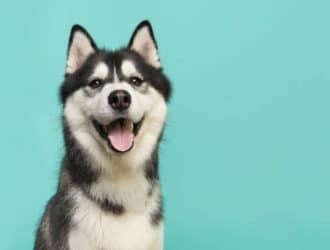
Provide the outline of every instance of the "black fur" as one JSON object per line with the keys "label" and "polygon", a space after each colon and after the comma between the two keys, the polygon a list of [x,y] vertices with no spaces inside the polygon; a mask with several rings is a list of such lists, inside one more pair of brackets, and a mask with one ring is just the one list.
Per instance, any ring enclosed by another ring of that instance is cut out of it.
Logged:
{"label": "black fur", "polygon": [[132,45],[135,37],[138,31],[142,28],[146,26],[148,29],[154,44],[156,48],[158,48],[157,44],[152,27],[149,21],[145,20],[143,21],[137,26],[132,35],[128,44],[128,48],[130,48]]}
{"label": "black fur", "polygon": [[[145,62],[141,55],[131,49],[130,49],[135,36],[140,29],[145,26],[149,28],[148,29],[157,49],[157,45],[151,25],[146,19],[138,25],[130,39],[128,47],[113,51],[98,48],[90,35],[84,28],[79,25],[74,25],[71,31],[69,41],[68,52],[70,49],[73,38],[73,36],[76,31],[80,31],[86,35],[95,51],[84,63],[82,67],[72,74],[65,74],[65,80],[60,89],[60,98],[63,104],[67,97],[71,95],[76,90],[83,86],[88,84],[87,78],[93,69],[93,67],[99,60],[107,63],[110,69],[114,66],[118,69],[120,69],[121,62],[126,59],[133,61],[135,65],[145,80],[145,81],[149,83],[163,95],[166,101],[169,100],[171,93],[171,86],[169,81],[162,69],[158,69]],[[123,80],[123,75],[119,73],[119,80]],[[106,79],[112,81],[110,74],[110,79]]]}
{"label": "black fur", "polygon": [[[153,191],[153,187],[155,183],[155,182],[159,180],[158,161],[158,148],[157,146],[154,150],[150,159],[145,166],[145,177],[150,181],[148,182],[152,183],[151,187],[149,191],[149,196],[151,196]],[[151,221],[152,225],[157,226],[163,218],[163,200],[161,194],[158,198],[158,200],[157,209],[150,214]]]}
{"label": "black fur", "polygon": [[150,217],[151,215],[151,223],[155,226],[159,225],[160,222],[163,218],[163,201],[161,195],[159,198],[158,205],[157,209],[152,213],[151,213]]}
{"label": "black fur", "polygon": [[94,170],[89,164],[89,162],[87,158],[80,148],[75,140],[72,135],[64,117],[63,119],[63,123],[64,139],[66,151],[67,152],[63,160],[62,165],[63,171],[67,171],[69,175],[72,182],[78,186],[81,186],[85,190],[89,190],[89,185],[97,180],[99,173]]}
{"label": "black fur", "polygon": [[[72,135],[66,120],[63,117],[63,130],[65,146],[66,151],[62,163],[60,178],[56,193],[49,201],[39,227],[35,243],[34,250],[47,250],[68,249],[67,242],[68,232],[73,226],[70,219],[75,210],[74,203],[69,194],[70,188],[75,187],[83,191],[86,196],[94,202],[98,204],[102,210],[118,216],[124,214],[126,210],[124,206],[107,199],[99,200],[92,196],[90,192],[91,185],[97,181],[101,173],[97,172],[91,167],[91,163]],[[144,21],[136,29],[130,41],[128,48],[124,48],[114,51],[110,51],[103,49],[98,49],[95,43],[85,29],[78,25],[73,26],[69,41],[69,50],[72,42],[73,34],[78,30],[84,33],[88,38],[95,51],[75,73],[65,75],[65,79],[60,88],[60,98],[63,105],[65,105],[66,100],[78,89],[88,84],[88,77],[91,73],[95,64],[101,60],[107,64],[111,70],[114,65],[117,70],[120,69],[121,62],[126,59],[133,61],[143,78],[150,84],[168,101],[171,94],[171,89],[169,81],[161,69],[157,69],[145,62],[143,58],[136,52],[130,49],[133,38],[139,28],[147,25],[154,41],[156,45],[151,26],[148,21]],[[149,161],[145,162],[145,177],[150,183],[150,190],[149,195],[152,194],[154,185],[158,183],[159,176],[158,171],[158,146],[156,146]],[[157,226],[163,218],[163,209],[161,196],[159,198],[157,210],[150,214],[151,224]],[[118,72],[118,79],[125,80],[123,74]],[[113,75],[110,73],[107,80],[111,82]],[[45,224],[50,225],[46,234]]]}
{"label": "black fur", "polygon": [[[81,68],[77,70],[74,74],[67,74],[65,80],[62,85],[60,89],[60,98],[63,104],[69,96],[78,89],[88,84],[88,77],[91,73],[94,68],[94,65],[99,61],[105,62],[111,70],[115,66],[117,70],[119,70],[118,74],[119,80],[124,80],[123,74],[121,74],[120,69],[121,62],[127,59],[133,62],[138,70],[142,75],[143,78],[157,90],[162,94],[166,101],[168,101],[170,97],[171,93],[171,89],[169,80],[164,74],[162,69],[157,69],[150,65],[146,63],[142,57],[136,52],[127,48],[123,48],[115,51],[109,51],[102,49],[98,50],[87,59]],[[107,81],[112,82],[112,74],[109,74]]]}
{"label": "black fur", "polygon": [[[73,211],[73,206],[70,199],[68,195],[65,191],[59,190],[50,200],[47,205],[45,213],[42,218],[40,226],[37,233],[37,237],[35,243],[34,249],[39,250],[54,250],[61,249],[65,250],[68,249],[67,242],[67,237],[69,229],[71,226],[70,215]],[[46,235],[49,235],[50,239],[45,237],[46,234],[43,232],[46,215],[49,219],[49,233]]]}
{"label": "black fur", "polygon": [[73,25],[71,30],[68,45],[67,54],[68,54],[71,47],[72,42],[73,40],[74,34],[78,31],[82,32],[88,39],[90,43],[95,50],[97,49],[97,45],[96,44],[90,35],[85,28],[80,25],[76,24],[74,25]]}

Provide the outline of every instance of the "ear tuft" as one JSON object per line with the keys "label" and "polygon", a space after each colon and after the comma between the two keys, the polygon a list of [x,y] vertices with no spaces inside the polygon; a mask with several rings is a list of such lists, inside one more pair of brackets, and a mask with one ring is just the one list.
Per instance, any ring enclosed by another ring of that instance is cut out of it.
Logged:
{"label": "ear tuft", "polygon": [[67,54],[66,72],[67,74],[71,74],[81,67],[90,54],[95,53],[97,49],[97,47],[92,38],[86,30],[81,26],[76,24],[72,27],[69,42]]}
{"label": "ear tuft", "polygon": [[161,68],[161,66],[157,49],[157,45],[150,22],[146,20],[144,20],[137,26],[130,40],[128,47],[133,50],[140,54],[145,60],[147,63],[155,67],[156,68]]}

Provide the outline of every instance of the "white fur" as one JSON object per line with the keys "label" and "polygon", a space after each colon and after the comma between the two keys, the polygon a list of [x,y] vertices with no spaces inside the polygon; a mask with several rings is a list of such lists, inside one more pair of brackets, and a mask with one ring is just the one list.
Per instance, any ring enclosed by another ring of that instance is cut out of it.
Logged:
{"label": "white fur", "polygon": [[86,35],[82,32],[80,31],[76,31],[73,35],[72,41],[69,48],[67,61],[66,68],[66,73],[73,73],[79,68],[80,68],[90,54],[94,53],[95,51],[90,41]]}
{"label": "white fur", "polygon": [[88,102],[86,103],[84,94],[82,90],[76,91],[66,102],[64,113],[73,134],[76,139],[86,151],[93,161],[97,163],[100,168],[108,172],[114,170],[118,164],[122,168],[138,168],[149,158],[162,130],[165,119],[166,119],[167,109],[164,98],[153,88],[149,87],[145,97],[141,97],[141,102],[143,99],[144,115],[144,120],[139,132],[134,141],[134,147],[124,155],[118,155],[112,152],[109,152],[109,148],[107,144],[98,134],[92,124],[88,115]]}
{"label": "white fur", "polygon": [[109,250],[163,250],[163,225],[161,224],[156,227],[152,226],[150,222],[150,213],[158,206],[154,197],[158,196],[158,192],[157,189],[150,201],[146,203],[143,211],[139,212],[126,212],[122,215],[114,215],[111,213],[105,212],[100,209],[97,204],[88,199],[80,190],[74,189],[76,190],[72,190],[72,197],[74,198],[76,209],[72,220],[74,228],[69,235],[69,248],[75,250]]}
{"label": "white fur", "polygon": [[104,199],[106,198],[124,206],[128,210],[136,212],[142,212],[145,208],[145,204],[149,198],[148,193],[150,189],[150,183],[146,180],[142,169],[137,170],[121,169],[117,169],[112,172],[110,176],[105,176],[107,175],[100,176],[97,182],[92,184],[90,192],[95,197],[99,199]]}
{"label": "white fur", "polygon": [[95,79],[100,79],[104,80],[108,75],[109,73],[109,69],[107,65],[103,62],[99,62],[101,63],[98,63],[93,72],[91,76],[90,75],[90,80]]}
{"label": "white fur", "polygon": [[133,44],[132,42],[131,49],[132,49],[139,53],[148,63],[157,68],[160,68],[161,66],[156,46],[153,40],[148,27],[147,26],[143,26],[138,30],[133,39]]}
{"label": "white fur", "polygon": [[137,76],[141,78],[141,76],[139,72],[137,70],[134,64],[130,60],[126,60],[122,62],[121,67],[122,72],[125,76],[125,77],[129,78],[127,77]]}
{"label": "white fur", "polygon": [[[149,159],[161,133],[166,118],[167,108],[165,101],[161,94],[151,86],[147,87],[143,92],[134,88],[126,82],[118,82],[118,77],[116,83],[105,84],[100,92],[90,96],[85,93],[83,89],[78,90],[67,99],[64,111],[64,115],[75,138],[88,155],[93,167],[98,168],[102,173],[97,181],[90,188],[91,195],[98,199],[107,198],[124,206],[125,212],[121,215],[115,215],[102,211],[98,205],[90,200],[81,191],[74,189],[71,194],[75,201],[75,209],[73,219],[75,226],[74,230],[70,232],[69,239],[70,249],[85,250],[95,249],[100,250],[159,250],[163,249],[163,225],[152,226],[150,214],[157,209],[160,190],[156,184],[151,197],[147,196],[151,184],[146,180],[142,166]],[[93,126],[90,117],[92,116],[101,122],[107,123],[120,117],[111,109],[108,103],[108,97],[111,92],[118,89],[124,89],[130,93],[132,101],[126,117],[136,122],[144,119],[141,127],[135,139],[133,148],[128,152],[120,155],[110,150],[107,144],[99,135]],[[127,62],[122,68],[131,73],[139,74],[132,63]],[[98,64],[93,74],[100,74],[106,69]]]}
{"label": "white fur", "polygon": [[[86,151],[93,161],[98,163],[99,167],[107,172],[115,171],[116,166],[123,168],[135,169],[140,167],[150,156],[154,147],[163,128],[167,113],[167,107],[164,98],[153,87],[149,86],[146,91],[142,93],[132,88],[129,84],[123,82],[119,83],[106,84],[100,93],[92,97],[87,96],[82,89],[76,91],[66,102],[64,113],[73,134],[76,139]],[[110,150],[107,144],[98,134],[92,124],[90,118],[92,116],[100,122],[107,124],[113,120],[120,118],[111,108],[108,103],[108,97],[111,92],[118,89],[123,89],[127,91],[131,94],[132,103],[128,111],[128,117],[136,122],[145,117],[139,132],[134,141],[134,147],[124,155],[118,155]]]}

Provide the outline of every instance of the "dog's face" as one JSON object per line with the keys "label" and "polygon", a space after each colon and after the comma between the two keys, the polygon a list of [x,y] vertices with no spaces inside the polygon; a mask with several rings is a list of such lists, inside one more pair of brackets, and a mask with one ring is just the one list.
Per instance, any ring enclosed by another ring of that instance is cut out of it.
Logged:
{"label": "dog's face", "polygon": [[170,84],[162,70],[157,51],[157,47],[150,24],[145,20],[135,30],[127,48],[114,51],[101,50],[97,48],[91,37],[84,28],[76,25],[72,29],[69,43],[65,81],[61,87],[61,98],[64,105],[64,119],[76,139],[84,148],[93,153],[100,147],[108,154],[117,157],[122,157],[129,154],[150,154],[160,137],[167,112],[166,103],[170,95]]}

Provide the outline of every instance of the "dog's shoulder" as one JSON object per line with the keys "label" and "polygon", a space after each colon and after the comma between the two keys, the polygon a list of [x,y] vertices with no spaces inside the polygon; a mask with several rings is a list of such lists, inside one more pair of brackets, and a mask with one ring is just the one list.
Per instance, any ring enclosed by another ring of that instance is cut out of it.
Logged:
{"label": "dog's shoulder", "polygon": [[69,193],[65,191],[60,190],[48,201],[46,209],[41,219],[41,222],[37,231],[37,235],[35,243],[35,250],[48,249],[54,249],[54,247],[57,249],[66,249],[67,245],[67,235],[70,229],[71,217],[73,210],[73,200]]}

